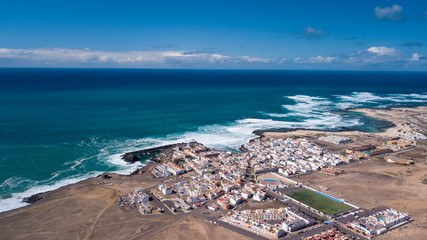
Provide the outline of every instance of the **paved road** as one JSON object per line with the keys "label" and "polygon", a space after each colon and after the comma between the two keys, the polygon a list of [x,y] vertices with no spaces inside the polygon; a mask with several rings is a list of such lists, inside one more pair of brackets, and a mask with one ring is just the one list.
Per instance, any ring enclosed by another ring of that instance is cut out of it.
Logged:
{"label": "paved road", "polygon": [[309,237],[322,232],[333,228],[333,226],[331,225],[316,225],[311,228],[312,229],[307,230],[303,230],[296,232],[291,235],[289,235],[279,239],[288,240],[295,240],[303,238]]}
{"label": "paved road", "polygon": [[155,197],[153,193],[152,193],[148,190],[149,191],[144,190],[144,192],[146,192],[149,196],[150,197],[154,200],[153,201],[159,208],[164,209],[165,213],[168,214],[172,215],[173,214],[166,205],[162,202],[156,197]]}
{"label": "paved road", "polygon": [[344,225],[337,221],[334,221],[334,225],[335,223],[337,227],[338,226],[341,231],[353,236],[357,238],[357,237],[361,239],[368,240],[369,240],[368,238],[364,237],[364,236],[352,231],[344,226]]}

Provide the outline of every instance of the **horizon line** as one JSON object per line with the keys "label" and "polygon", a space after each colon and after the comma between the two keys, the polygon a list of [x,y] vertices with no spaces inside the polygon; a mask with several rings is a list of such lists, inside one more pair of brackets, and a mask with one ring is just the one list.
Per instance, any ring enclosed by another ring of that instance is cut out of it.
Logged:
{"label": "horizon line", "polygon": [[0,65],[0,70],[9,69],[64,69],[62,70],[70,69],[68,70],[77,69],[94,70],[98,69],[109,70],[189,70],[212,71],[309,71],[313,72],[317,71],[332,72],[422,72],[427,73],[427,70],[420,69],[420,70],[411,69],[405,70],[400,69],[394,70],[389,69],[385,70],[355,69],[287,69],[265,68],[166,68],[160,67],[156,68],[150,67],[152,68],[136,67],[1,67]]}

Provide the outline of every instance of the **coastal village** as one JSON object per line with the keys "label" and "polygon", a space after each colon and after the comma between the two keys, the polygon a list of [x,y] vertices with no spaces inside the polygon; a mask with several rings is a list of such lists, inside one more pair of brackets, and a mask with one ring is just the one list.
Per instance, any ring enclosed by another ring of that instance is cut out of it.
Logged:
{"label": "coastal village", "polygon": [[[142,216],[169,213],[174,215],[187,214],[198,214],[206,221],[229,229],[257,239],[369,239],[413,221],[407,213],[383,206],[379,206],[373,209],[364,209],[349,202],[343,198],[325,193],[326,187],[321,186],[319,190],[298,181],[299,176],[317,172],[330,176],[335,176],[347,173],[339,167],[346,165],[368,160],[406,165],[414,163],[413,159],[402,158],[395,155],[415,148],[418,140],[425,140],[425,135],[421,132],[406,132],[399,137],[389,138],[367,138],[364,142],[349,137],[330,134],[310,139],[302,138],[256,138],[242,145],[240,153],[211,149],[198,142],[183,143],[170,146],[167,150],[159,151],[156,157],[161,160],[150,169],[150,174],[160,182],[156,187],[143,190],[137,189],[121,199],[118,203],[122,208],[126,205],[137,209]],[[276,208],[263,207],[265,202],[276,202]],[[336,151],[330,151],[323,146],[333,146]],[[244,207],[252,203],[259,203],[254,207]]]}
{"label": "coastal village", "polygon": [[[125,153],[121,159],[130,163],[144,160],[147,164],[130,175],[106,173],[94,178],[70,185],[62,189],[34,196],[35,203],[21,210],[24,215],[33,208],[43,213],[38,222],[49,226],[55,223],[55,214],[62,216],[65,212],[71,219],[60,224],[64,231],[81,231],[81,238],[87,239],[104,237],[126,239],[298,239],[312,240],[331,239],[343,240],[358,239],[423,239],[408,235],[425,236],[423,232],[423,206],[425,198],[423,187],[427,182],[425,171],[427,155],[425,108],[416,108],[413,112],[405,111],[404,120],[400,117],[392,122],[397,126],[380,133],[334,132],[303,130],[284,132],[267,131],[258,133],[259,137],[250,140],[234,151],[220,150],[209,147],[195,141],[162,146]],[[90,227],[82,227],[80,223],[82,218],[75,213],[87,215],[86,221],[92,221]],[[22,213],[11,213],[2,218],[9,224]],[[386,114],[389,112],[366,110],[367,115]],[[388,116],[399,116],[400,110],[390,111]],[[21,224],[21,229],[27,229],[32,225]]]}
{"label": "coastal village", "polygon": [[75,0],[2,0],[0,7],[0,240],[427,240],[427,0],[345,0],[202,1],[147,0],[125,1]]}

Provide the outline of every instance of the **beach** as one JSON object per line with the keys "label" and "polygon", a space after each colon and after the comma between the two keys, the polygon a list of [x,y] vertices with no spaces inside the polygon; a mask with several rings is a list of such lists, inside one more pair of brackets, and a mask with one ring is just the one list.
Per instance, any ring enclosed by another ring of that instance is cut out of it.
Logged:
{"label": "beach", "polygon": [[[383,132],[373,133],[358,131],[337,131],[336,134],[346,136],[371,135],[382,136],[391,138],[400,136],[404,132],[411,132],[423,130],[426,122],[427,116],[425,113],[427,111],[425,106],[419,106],[421,107],[407,108],[393,108],[385,110],[381,109],[371,109],[367,108],[361,109],[355,109],[347,110],[352,112],[361,113],[369,117],[383,120],[384,121],[392,123],[392,127],[385,128]],[[303,130],[292,130],[285,132],[277,131],[258,131],[257,134],[267,137],[276,137],[299,136],[316,136],[332,132],[320,130]]]}

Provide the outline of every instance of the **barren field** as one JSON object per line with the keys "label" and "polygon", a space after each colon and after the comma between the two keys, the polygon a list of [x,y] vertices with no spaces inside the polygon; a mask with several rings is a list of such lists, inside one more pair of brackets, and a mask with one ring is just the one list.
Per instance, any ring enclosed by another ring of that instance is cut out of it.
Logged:
{"label": "barren field", "polygon": [[[116,203],[119,195],[124,195],[131,191],[155,186],[160,183],[147,172],[154,165],[150,165],[140,170],[138,174],[129,176],[111,175],[112,179],[93,178],[49,192],[41,194],[42,199],[34,204],[8,212],[0,213],[0,239],[7,239],[183,239],[247,239],[243,235],[219,226],[215,226],[196,217],[198,209],[189,214],[174,215],[170,214],[142,216],[134,210],[125,207],[121,208]],[[318,172],[293,178],[297,181],[317,189],[330,189],[324,191],[337,198],[341,198],[362,208],[370,209],[379,206],[386,206],[408,213],[415,221],[378,237],[376,239],[427,239],[427,141],[419,141],[415,149],[398,153],[399,157],[414,158],[416,165],[399,165],[377,160],[367,160],[338,167],[345,170],[345,174],[330,176]],[[396,136],[403,131],[414,131],[425,130],[427,125],[422,113],[426,113],[425,107],[403,110],[384,111],[360,110],[370,116],[391,120],[396,126],[380,134],[364,133],[352,131],[332,134],[351,137],[355,142],[349,145],[335,145],[323,143],[327,149],[340,152],[349,146],[367,144],[380,138]],[[330,133],[319,131],[300,130],[291,132],[263,132],[262,136],[277,138],[300,136],[312,138]],[[282,203],[268,200],[262,203],[250,201],[238,209],[275,208],[282,207]],[[189,173],[184,177],[174,177],[173,181],[181,181],[194,173]],[[416,124],[408,124],[408,120]]]}
{"label": "barren field", "polygon": [[276,208],[280,208],[286,206],[282,203],[277,201],[268,200],[264,202],[260,202],[252,200],[249,200],[249,201],[241,206],[238,210],[248,210],[261,209]]}
{"label": "barren field", "polygon": [[427,234],[427,185],[422,183],[427,173],[427,166],[423,164],[407,165],[408,166],[387,163],[383,161],[372,160],[341,167],[347,172],[337,176],[327,176],[320,173],[316,173],[299,177],[296,180],[318,189],[323,185],[329,188],[326,193],[339,198],[343,198],[348,201],[360,207],[370,209],[379,206],[384,206],[391,207],[409,214],[415,221],[407,225],[380,236],[376,239],[424,239]]}
{"label": "barren field", "polygon": [[121,208],[116,204],[118,195],[140,188],[145,188],[157,183],[151,177],[142,175],[127,176],[111,175],[114,177],[108,180],[112,185],[100,185],[99,182],[105,180],[100,178],[89,179],[76,184],[70,185],[52,192],[42,194],[43,199],[29,206],[0,214],[0,239],[219,239],[223,240],[230,239],[247,239],[243,236],[219,226],[214,226],[197,218],[186,215],[175,216],[167,215],[155,215],[140,217],[132,210],[126,207]]}

